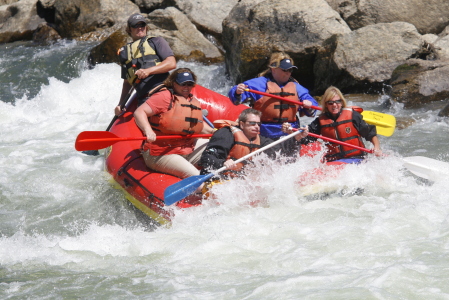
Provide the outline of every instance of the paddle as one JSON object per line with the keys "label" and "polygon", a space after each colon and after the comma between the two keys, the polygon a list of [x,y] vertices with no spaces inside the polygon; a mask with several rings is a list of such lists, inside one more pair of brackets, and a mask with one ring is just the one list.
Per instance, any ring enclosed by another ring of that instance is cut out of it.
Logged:
{"label": "paddle", "polygon": [[202,112],[203,116],[203,120],[211,127],[214,128],[214,124],[209,120],[207,118],[208,114],[208,110],[207,109],[203,109]]}
{"label": "paddle", "polygon": [[[394,132],[396,125],[396,120],[394,116],[386,114],[376,112],[368,111],[363,111],[362,114],[365,121],[369,124],[375,125],[377,130],[378,134],[386,136],[391,136]],[[280,96],[251,89],[244,89],[246,91],[265,96],[267,96],[298,105],[302,105],[302,103],[297,101],[286,98]],[[322,108],[317,106],[311,106],[311,108],[318,110],[322,110]]]}
{"label": "paddle", "polygon": [[[172,185],[168,186],[164,192],[164,199],[165,205],[171,205],[183,199],[193,193],[201,184],[214,176],[219,173],[227,169],[225,166],[209,174],[203,175],[192,176],[184,179]],[[295,132],[290,134],[291,135],[284,136],[270,144],[255,151],[248,154],[241,158],[236,160],[235,163],[239,163],[278,144],[283,142],[288,139],[293,137],[301,132],[301,130],[296,130]]]}
{"label": "paddle", "polygon": [[[414,156],[412,157],[407,157],[403,158],[403,162],[404,166],[412,173],[419,177],[424,178],[428,180],[435,181],[442,178],[449,178],[449,163],[421,156]],[[374,150],[367,149],[357,146],[319,135],[311,133],[307,135],[329,141],[335,143],[344,145],[370,153],[374,153]],[[298,129],[292,129],[295,131]]]}
{"label": "paddle", "polygon": [[[75,144],[75,148],[77,151],[81,151],[99,149],[105,148],[114,144],[121,141],[140,140],[146,140],[146,137],[142,136],[138,137],[119,137],[113,133],[106,131],[84,131],[79,134],[76,140]],[[195,134],[193,135],[185,136],[179,135],[157,136],[157,140],[166,139],[177,139],[181,138],[185,139],[190,138],[208,138],[212,136],[212,134]]]}
{"label": "paddle", "polygon": [[[374,150],[368,149],[354,145],[344,142],[330,138],[320,135],[312,133],[309,132],[308,135],[313,137],[318,138],[329,141],[333,143],[335,143],[343,145],[350,147],[366,152],[370,153],[374,153]],[[294,128],[291,129],[294,131],[298,131],[298,129]]]}
{"label": "paddle", "polygon": [[449,163],[421,156],[415,156],[411,157],[406,157],[403,159],[404,165],[409,171],[417,176],[427,179],[427,180],[436,181],[440,179],[447,179],[449,176]]}
{"label": "paddle", "polygon": [[361,114],[363,115],[363,119],[368,123],[374,125],[376,125],[376,130],[377,134],[378,134],[389,137],[393,134],[396,126],[396,118],[392,115],[371,111],[366,111],[364,110]]}

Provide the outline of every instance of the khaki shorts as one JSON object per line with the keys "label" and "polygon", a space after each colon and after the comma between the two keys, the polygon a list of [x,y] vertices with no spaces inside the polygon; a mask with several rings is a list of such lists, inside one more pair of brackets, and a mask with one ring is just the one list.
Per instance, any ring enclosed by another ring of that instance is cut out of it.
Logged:
{"label": "khaki shorts", "polygon": [[200,160],[202,153],[206,147],[209,139],[198,139],[196,143],[195,148],[193,152],[187,155],[170,154],[166,155],[158,156],[151,156],[148,149],[142,153],[144,159],[147,166],[152,169],[159,172],[176,176],[184,179],[191,176],[195,176],[200,174],[200,172],[196,167]]}

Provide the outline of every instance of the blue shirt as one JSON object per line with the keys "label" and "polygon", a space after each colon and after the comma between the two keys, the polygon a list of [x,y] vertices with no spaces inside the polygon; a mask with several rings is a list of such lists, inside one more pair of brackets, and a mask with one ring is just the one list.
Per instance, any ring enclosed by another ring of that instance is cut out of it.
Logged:
{"label": "blue shirt", "polygon": [[[260,130],[260,135],[273,139],[277,139],[282,136],[287,135],[281,131],[282,123],[262,123]],[[245,91],[241,95],[237,95],[235,92],[237,88],[237,84],[229,91],[228,95],[231,101],[236,105],[246,101],[247,100],[252,99],[256,101],[262,98],[262,95],[249,92]],[[270,78],[265,76],[249,79],[243,83],[250,89],[255,90],[262,92],[266,92],[267,88],[267,84]],[[313,105],[317,106],[319,105],[315,99],[310,95],[308,90],[296,82],[294,82],[298,96],[300,101],[307,100],[311,101]],[[303,106],[299,106],[298,112],[303,113],[308,116],[313,117],[315,116],[316,110],[310,109],[304,109]],[[299,128],[299,120],[295,121],[297,122],[290,123],[293,128]],[[282,88],[286,85],[278,85]]]}

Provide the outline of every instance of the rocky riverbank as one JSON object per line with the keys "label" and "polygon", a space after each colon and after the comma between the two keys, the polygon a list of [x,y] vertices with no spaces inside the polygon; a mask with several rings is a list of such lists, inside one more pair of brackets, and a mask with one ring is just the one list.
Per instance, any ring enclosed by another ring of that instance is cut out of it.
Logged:
{"label": "rocky riverbank", "polygon": [[[67,1],[45,0],[0,0],[0,42],[7,43],[19,40],[33,40],[37,43],[50,43],[60,39],[70,39],[98,41],[99,45],[93,49],[89,56],[90,64],[116,62],[116,50],[129,40],[125,30],[127,16],[135,12],[140,12],[150,20],[151,34],[164,37],[170,44],[175,53],[177,59],[207,63],[225,62],[231,79],[237,83],[254,76],[266,67],[266,59],[273,51],[284,51],[291,55],[299,69],[293,73],[294,77],[314,94],[319,95],[330,85],[336,85],[346,93],[384,93],[391,96],[391,101],[398,101],[406,107],[419,107],[429,102],[449,99],[449,2],[445,0],[391,0],[386,4],[376,0],[359,1],[355,0],[216,0],[79,0]],[[445,107],[439,115],[447,117],[449,108]]]}

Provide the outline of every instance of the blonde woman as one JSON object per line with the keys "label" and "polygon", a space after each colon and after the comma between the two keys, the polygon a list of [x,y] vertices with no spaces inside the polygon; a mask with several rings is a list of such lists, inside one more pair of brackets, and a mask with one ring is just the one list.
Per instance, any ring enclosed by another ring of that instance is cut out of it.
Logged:
{"label": "blonde woman", "polygon": [[[292,59],[288,54],[282,52],[278,52],[272,54],[268,63],[268,68],[256,78],[248,80],[235,86],[230,90],[228,95],[231,100],[236,105],[251,99],[254,101],[253,108],[262,112],[260,135],[273,139],[277,139],[284,135],[282,131],[282,123],[287,122],[294,128],[299,128],[300,125],[297,117],[297,113],[311,117],[315,116],[316,111],[310,107],[319,105],[314,98],[310,95],[308,90],[299,84],[291,75],[294,69],[297,69]],[[298,106],[289,102],[284,102],[278,99],[262,95],[244,90],[249,89],[272,94],[288,98],[290,100],[298,101]]]}
{"label": "blonde woman", "polygon": [[[314,120],[309,126],[309,132],[322,135],[334,139],[342,141],[349,144],[365,148],[362,138],[372,143],[374,147],[375,155],[380,156],[382,153],[375,126],[367,124],[363,119],[362,115],[351,108],[347,106],[346,100],[338,88],[331,86],[325,92],[321,100],[322,112],[319,117]],[[340,161],[348,163],[359,163],[365,156],[366,152],[361,151],[349,146],[345,146],[337,144],[327,143],[327,151],[324,157],[326,161]],[[308,140],[317,140],[311,137],[307,137]]]}

